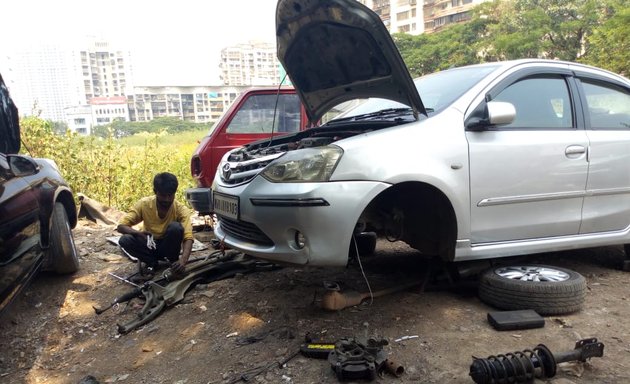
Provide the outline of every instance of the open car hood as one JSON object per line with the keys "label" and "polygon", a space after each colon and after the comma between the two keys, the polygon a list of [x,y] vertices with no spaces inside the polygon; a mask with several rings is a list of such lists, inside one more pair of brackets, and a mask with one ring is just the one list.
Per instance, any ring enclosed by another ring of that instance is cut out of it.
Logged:
{"label": "open car hood", "polygon": [[417,113],[427,114],[409,73],[389,33],[376,13],[354,0],[279,0],[276,11],[276,29],[278,57],[287,72],[303,103],[310,121],[317,121],[331,108],[347,100],[372,97],[394,100],[409,106]]}
{"label": "open car hood", "polygon": [[14,154],[19,152],[20,146],[20,136],[18,111],[9,94],[8,88],[6,86],[1,75],[0,76],[0,152],[7,154]]}

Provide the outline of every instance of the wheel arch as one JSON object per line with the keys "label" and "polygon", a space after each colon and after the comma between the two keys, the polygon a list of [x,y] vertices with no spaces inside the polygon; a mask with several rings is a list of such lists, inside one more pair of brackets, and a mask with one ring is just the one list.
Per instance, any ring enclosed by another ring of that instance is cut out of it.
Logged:
{"label": "wheel arch", "polygon": [[[424,253],[438,255],[446,261],[453,261],[455,256],[455,248],[458,230],[457,218],[453,204],[442,190],[429,183],[417,181],[406,181],[395,184],[378,194],[365,208],[360,219],[380,230],[380,235],[388,235],[392,225],[402,220],[402,232],[399,239]],[[396,215],[403,215],[402,219]]]}
{"label": "wheel arch", "polygon": [[54,202],[58,202],[62,203],[66,211],[68,218],[70,226],[73,230],[75,228],[78,222],[77,211],[75,201],[72,193],[70,189],[64,188],[59,188],[56,194]]}
{"label": "wheel arch", "polygon": [[41,209],[43,217],[41,217],[41,229],[40,233],[41,239],[41,244],[44,249],[48,248],[50,244],[50,231],[52,227],[52,220],[54,209],[54,205],[58,202],[62,204],[66,212],[71,229],[75,228],[78,222],[77,211],[73,195],[70,189],[66,187],[61,187],[56,190],[53,198],[50,204],[50,209]]}

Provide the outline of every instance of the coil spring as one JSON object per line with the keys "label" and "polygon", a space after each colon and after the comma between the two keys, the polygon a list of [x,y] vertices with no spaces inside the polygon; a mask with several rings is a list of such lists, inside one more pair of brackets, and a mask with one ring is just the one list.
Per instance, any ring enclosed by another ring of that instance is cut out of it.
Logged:
{"label": "coil spring", "polygon": [[554,357],[546,346],[541,344],[532,350],[528,350],[518,351],[511,353],[490,356],[485,359],[473,357],[474,361],[470,368],[470,375],[476,384],[500,384],[523,383],[529,383],[533,382],[535,377],[549,378],[554,376],[556,372],[556,366]]}

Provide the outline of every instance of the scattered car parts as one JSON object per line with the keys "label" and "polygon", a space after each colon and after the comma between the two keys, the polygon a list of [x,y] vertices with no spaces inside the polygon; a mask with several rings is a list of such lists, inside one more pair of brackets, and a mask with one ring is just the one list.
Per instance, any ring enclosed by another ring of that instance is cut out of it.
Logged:
{"label": "scattered car parts", "polygon": [[125,334],[153,320],[167,307],[174,305],[183,299],[185,294],[193,285],[204,282],[206,283],[232,277],[240,273],[249,273],[257,271],[274,269],[275,266],[252,259],[247,258],[239,252],[230,250],[226,252],[218,251],[212,254],[207,258],[191,262],[187,265],[183,276],[174,276],[170,269],[166,269],[162,274],[152,280],[145,282],[142,286],[116,298],[105,308],[94,307],[96,315],[101,314],[110,308],[120,303],[129,301],[137,297],[145,297],[145,302],[143,307],[135,318],[126,323],[118,324],[118,333]]}
{"label": "scattered car parts", "polygon": [[473,357],[474,361],[471,366],[469,374],[475,383],[482,384],[533,383],[535,378],[550,378],[556,375],[557,364],[564,362],[575,361],[585,362],[589,358],[603,356],[604,345],[595,338],[589,338],[576,342],[575,350],[554,354],[544,345],[540,344],[532,350],[527,350],[493,356],[483,359]]}
{"label": "scattered car parts", "polygon": [[411,282],[402,284],[389,288],[377,291],[361,293],[353,290],[349,290],[342,292],[340,286],[336,283],[332,282],[328,282],[324,284],[327,290],[322,298],[321,307],[326,310],[335,311],[341,310],[345,308],[358,305],[367,299],[378,297],[397,292],[419,285],[419,282]]}
{"label": "scattered car parts", "polygon": [[542,315],[557,315],[566,314],[578,311],[583,307],[587,288],[585,278],[577,272],[564,268],[544,265],[513,265],[493,268],[482,274],[479,284],[479,296],[481,300],[499,309],[512,310],[531,309]]}
{"label": "scattered car parts", "polygon": [[387,358],[387,354],[382,347],[388,344],[387,340],[368,339],[366,343],[362,343],[354,339],[344,338],[335,343],[335,348],[328,354],[328,360],[337,377],[340,381],[361,379],[374,380],[377,374],[380,374],[386,371],[398,377],[404,373],[404,367]]}

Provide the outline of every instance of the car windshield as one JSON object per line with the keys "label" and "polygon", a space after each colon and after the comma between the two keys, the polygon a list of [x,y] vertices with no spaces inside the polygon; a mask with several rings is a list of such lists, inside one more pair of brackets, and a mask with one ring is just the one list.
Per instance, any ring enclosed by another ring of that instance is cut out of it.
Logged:
{"label": "car windshield", "polygon": [[[494,65],[483,65],[458,68],[443,71],[421,77],[414,80],[416,86],[428,113],[439,112],[453,102],[478,82],[498,67]],[[366,100],[347,112],[336,117],[335,119],[349,118],[369,114],[373,114],[379,111],[394,111],[398,110],[402,112],[410,109],[406,105],[390,100],[378,98],[372,98]]]}

